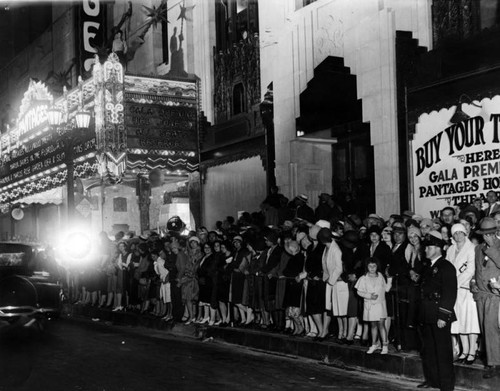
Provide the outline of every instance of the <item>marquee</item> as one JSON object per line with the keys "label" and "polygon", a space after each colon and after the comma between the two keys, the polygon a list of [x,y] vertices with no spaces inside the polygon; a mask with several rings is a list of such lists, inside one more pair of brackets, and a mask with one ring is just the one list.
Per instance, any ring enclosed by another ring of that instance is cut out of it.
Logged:
{"label": "marquee", "polygon": [[[68,148],[72,146],[73,165],[76,177],[101,176],[107,183],[118,183],[128,173],[135,175],[155,169],[164,170],[168,173],[185,174],[198,169],[199,86],[196,79],[176,80],[135,75],[125,75],[116,55],[112,53],[104,64],[99,63],[96,56],[92,77],[84,81],[80,79],[78,87],[55,99],[41,82],[31,82],[22,102],[16,126],[0,137],[0,203],[5,204],[63,185],[67,180]],[[51,128],[47,121],[47,111],[51,105],[60,109],[69,124],[78,110],[82,109],[92,112],[92,121],[86,136],[72,143],[57,129]]]}

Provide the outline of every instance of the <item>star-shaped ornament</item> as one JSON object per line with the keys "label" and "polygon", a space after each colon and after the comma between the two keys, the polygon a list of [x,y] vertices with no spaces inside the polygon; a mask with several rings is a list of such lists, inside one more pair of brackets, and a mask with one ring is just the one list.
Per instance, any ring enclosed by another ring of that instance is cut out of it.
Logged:
{"label": "star-shaped ornament", "polygon": [[188,21],[192,21],[191,20],[187,15],[186,13],[191,11],[195,6],[186,7],[182,5],[180,5],[180,13],[177,19],[177,20],[182,19],[184,19]]}

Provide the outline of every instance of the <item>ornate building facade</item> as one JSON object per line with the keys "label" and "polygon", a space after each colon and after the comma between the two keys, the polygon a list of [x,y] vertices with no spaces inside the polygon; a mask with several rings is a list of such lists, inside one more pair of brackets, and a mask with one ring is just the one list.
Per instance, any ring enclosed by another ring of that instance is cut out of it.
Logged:
{"label": "ornate building facade", "polygon": [[[48,241],[59,230],[66,229],[74,202],[75,215],[95,232],[105,231],[111,235],[119,231],[140,233],[148,230],[165,228],[168,217],[165,211],[175,209],[190,229],[200,222],[198,128],[201,116],[200,81],[194,74],[195,63],[200,61],[193,49],[196,34],[200,34],[193,22],[193,2],[188,0],[169,6],[163,1],[121,2],[86,1],[47,4],[46,21],[51,28],[42,32],[3,68],[1,81],[3,102],[9,102],[11,110],[10,116],[2,116],[2,198],[1,233],[3,238]],[[79,171],[81,155],[78,142],[68,149],[69,139],[59,140],[59,128],[49,126],[47,110],[53,106],[62,109],[66,128],[79,100],[79,106],[92,114],[88,136],[96,150],[85,156],[95,170],[84,175]],[[27,170],[38,166],[38,146],[52,141],[37,139],[45,134],[52,137],[54,156],[62,160],[54,167],[46,159],[47,178],[55,178],[46,189],[38,186],[39,179],[31,181]],[[31,93],[27,86],[35,83],[46,86],[50,98],[42,106],[38,103],[36,124],[31,110],[19,110],[18,97]],[[115,67],[124,68],[121,78],[111,82],[105,77],[110,54],[114,55]],[[21,125],[27,121],[31,124],[30,133],[25,137],[20,133]],[[78,76],[84,77],[81,82],[77,84]]]}
{"label": "ornate building facade", "polygon": [[[196,87],[199,170],[178,173],[150,163],[131,183],[116,183],[105,188],[100,201],[94,199],[99,187],[85,182],[82,186],[90,192],[89,203],[104,216],[99,226],[106,231],[156,229],[169,212],[165,206],[175,199],[189,204],[195,222],[212,228],[215,221],[242,211],[256,211],[273,183],[290,199],[299,194],[307,194],[313,208],[321,192],[333,193],[339,201],[355,198],[360,215],[375,212],[383,216],[406,209],[418,209],[428,185],[418,177],[423,129],[431,126],[426,120],[435,110],[450,113],[438,126],[448,128],[454,112],[462,111],[469,117],[477,117],[475,110],[481,106],[486,127],[495,126],[488,114],[496,113],[496,59],[497,3],[489,0],[421,0],[368,2],[364,0],[226,0],[214,1],[188,0],[173,4],[167,1],[149,0],[145,2],[116,2],[102,6],[102,14],[93,6],[100,3],[84,1],[73,6],[56,6],[52,13],[52,28],[36,39],[36,51],[32,45],[12,61],[0,82],[3,100],[16,107],[16,101],[27,89],[30,76],[48,83],[55,97],[61,96],[64,87],[76,87],[78,74],[85,76],[90,57],[115,51],[125,67],[125,73],[178,82],[192,80]],[[25,216],[32,214],[48,221],[61,212],[60,203],[64,204],[64,194],[47,207],[33,202],[33,209],[25,209]],[[0,218],[3,232],[30,230],[29,218],[12,222],[8,212]],[[82,26],[94,26],[96,36],[102,27],[101,38],[91,40]],[[435,204],[455,202],[448,190]],[[149,98],[151,102],[161,94],[152,85]],[[11,117],[2,116],[2,125],[11,126]],[[147,125],[128,126],[143,132]],[[445,177],[446,167],[435,171]],[[174,90],[171,101],[177,104]]]}

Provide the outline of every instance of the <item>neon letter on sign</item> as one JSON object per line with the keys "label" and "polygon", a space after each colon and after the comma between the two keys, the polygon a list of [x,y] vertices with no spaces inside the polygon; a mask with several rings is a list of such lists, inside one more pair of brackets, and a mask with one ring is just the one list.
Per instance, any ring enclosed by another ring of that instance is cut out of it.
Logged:
{"label": "neon letter on sign", "polygon": [[[99,14],[100,9],[99,4],[99,0],[93,0],[95,1],[89,0],[84,0],[83,4],[83,8],[85,13],[90,16],[98,16]],[[93,4],[94,6],[91,5]]]}
{"label": "neon letter on sign", "polygon": [[[85,22],[84,25],[84,47],[85,51],[86,51],[94,53],[98,51],[90,45],[90,40],[94,38],[97,35],[100,24],[96,22]],[[91,32],[90,30],[91,28],[95,29],[96,32]]]}

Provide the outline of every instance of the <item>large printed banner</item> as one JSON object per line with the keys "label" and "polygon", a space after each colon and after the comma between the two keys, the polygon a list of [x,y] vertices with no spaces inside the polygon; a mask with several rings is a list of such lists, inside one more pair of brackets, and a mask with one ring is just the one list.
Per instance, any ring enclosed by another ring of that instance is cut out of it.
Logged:
{"label": "large printed banner", "polygon": [[415,212],[425,217],[438,217],[440,210],[446,206],[454,206],[462,202],[471,203],[476,196],[485,197],[487,192],[491,190],[500,191],[500,95],[490,99],[484,99],[480,102],[474,101],[479,107],[470,104],[462,103],[461,108],[471,118],[459,123],[450,123],[457,107],[421,115],[418,122],[414,139],[411,143],[413,170],[413,191]]}

